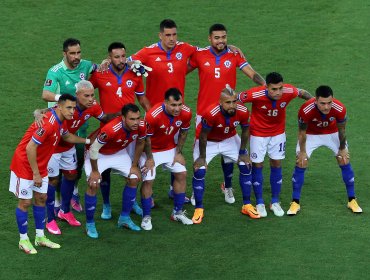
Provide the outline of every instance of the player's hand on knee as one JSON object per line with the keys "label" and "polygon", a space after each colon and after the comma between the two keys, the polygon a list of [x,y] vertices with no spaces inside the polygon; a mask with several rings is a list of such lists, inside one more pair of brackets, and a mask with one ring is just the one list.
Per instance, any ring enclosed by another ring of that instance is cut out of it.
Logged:
{"label": "player's hand on knee", "polygon": [[207,168],[207,164],[205,158],[200,157],[196,159],[193,165],[194,171],[196,171],[200,168],[203,167]]}
{"label": "player's hand on knee", "polygon": [[172,165],[173,167],[176,162],[180,164],[185,166],[186,162],[185,164],[185,159],[183,155],[180,153],[176,153],[174,159],[172,163]]}
{"label": "player's hand on knee", "polygon": [[249,155],[245,154],[241,155],[239,155],[237,163],[240,164],[238,163],[243,162],[246,166],[247,164],[248,168],[252,165],[252,163],[250,159]]}
{"label": "player's hand on knee", "polygon": [[340,165],[345,165],[349,163],[350,156],[348,150],[346,149],[341,149],[343,150],[339,150],[337,156],[336,155],[337,160]]}
{"label": "player's hand on knee", "polygon": [[131,179],[138,179],[136,180],[141,181],[141,173],[140,169],[136,166],[132,166],[130,169],[130,173],[128,174],[128,178]]}
{"label": "player's hand on knee", "polygon": [[308,156],[306,152],[300,152],[297,154],[296,161],[296,165],[301,168],[306,168],[308,165]]}
{"label": "player's hand on knee", "polygon": [[88,183],[89,187],[93,188],[97,188],[98,187],[100,182],[101,182],[101,176],[99,172],[97,171],[92,171],[90,174],[89,178],[88,179]]}
{"label": "player's hand on knee", "polygon": [[153,158],[149,158],[151,159],[147,159],[144,165],[141,169],[141,171],[144,175],[148,173],[149,171],[151,172],[151,176],[153,176],[153,171],[155,167],[155,163]]}

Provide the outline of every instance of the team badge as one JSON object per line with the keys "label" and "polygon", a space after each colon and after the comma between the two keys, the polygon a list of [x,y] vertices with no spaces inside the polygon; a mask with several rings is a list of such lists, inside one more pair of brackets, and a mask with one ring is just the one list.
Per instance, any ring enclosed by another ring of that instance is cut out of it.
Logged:
{"label": "team badge", "polygon": [[234,121],[233,125],[235,126],[235,127],[239,125],[240,122],[238,121]]}
{"label": "team badge", "polygon": [[103,133],[99,134],[98,139],[99,141],[104,142],[105,142],[106,138],[107,140],[107,135],[104,131]]}
{"label": "team badge", "polygon": [[176,121],[175,125],[178,127],[182,124],[182,121]]}
{"label": "team badge", "polygon": [[90,115],[88,114],[83,118],[86,120],[90,118]]}
{"label": "team badge", "polygon": [[175,55],[178,60],[181,60],[183,55],[182,54],[181,52],[177,52],[179,53],[175,53],[177,54]]}
{"label": "team badge", "polygon": [[231,62],[228,60],[227,59],[224,63],[224,65],[226,68],[230,68],[231,66]]}
{"label": "team badge", "polygon": [[80,73],[80,78],[81,80],[85,80],[85,74],[84,73]]}
{"label": "team badge", "polygon": [[25,189],[22,189],[21,192],[22,195],[26,196],[28,193],[29,192]]}
{"label": "team badge", "polygon": [[255,153],[251,153],[250,157],[253,159],[256,159],[257,158],[257,154]]}
{"label": "team badge", "polygon": [[48,172],[49,174],[54,172],[54,169],[49,167],[48,170]]}
{"label": "team badge", "polygon": [[52,80],[50,79],[48,79],[46,80],[44,85],[47,86],[51,86],[52,84]]}
{"label": "team badge", "polygon": [[45,131],[43,128],[38,128],[36,132],[37,135],[41,137],[42,136],[44,135]]}
{"label": "team badge", "polygon": [[131,88],[133,85],[133,84],[132,80],[127,80],[126,83],[127,87]]}
{"label": "team badge", "polygon": [[334,121],[336,119],[334,117],[330,117],[329,120],[330,121]]}
{"label": "team badge", "polygon": [[286,102],[282,102],[280,105],[281,108],[284,108],[286,106]]}
{"label": "team badge", "polygon": [[137,138],[138,134],[136,134],[132,136],[132,139],[135,140]]}

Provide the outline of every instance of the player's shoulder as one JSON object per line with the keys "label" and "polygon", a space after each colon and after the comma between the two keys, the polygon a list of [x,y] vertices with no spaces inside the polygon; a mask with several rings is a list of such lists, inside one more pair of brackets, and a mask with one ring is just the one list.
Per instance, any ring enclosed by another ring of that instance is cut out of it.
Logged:
{"label": "player's shoulder", "polygon": [[266,87],[264,86],[256,86],[258,87],[254,87],[248,90],[247,89],[247,94],[251,96],[254,99],[264,97],[266,96]]}
{"label": "player's shoulder", "polygon": [[155,118],[159,116],[163,111],[163,108],[162,103],[158,103],[152,107],[147,113],[146,115],[150,118]]}
{"label": "player's shoulder", "polygon": [[213,117],[217,115],[217,114],[221,112],[220,107],[220,105],[218,104],[212,104],[208,106],[205,111],[205,115],[211,116]]}
{"label": "player's shoulder", "polygon": [[208,47],[200,48],[202,47],[197,47],[196,51],[198,55],[199,54],[204,54],[209,53],[210,47],[211,46],[206,46]]}
{"label": "player's shoulder", "polygon": [[182,111],[189,113],[191,113],[191,111],[190,107],[186,106],[188,105],[183,104],[182,107]]}
{"label": "player's shoulder", "polygon": [[241,113],[248,113],[248,109],[245,105],[237,103],[236,110],[240,112]]}
{"label": "player's shoulder", "polygon": [[332,107],[335,110],[341,113],[342,112],[345,110],[346,110],[346,109],[343,103],[337,99],[333,98]]}
{"label": "player's shoulder", "polygon": [[311,112],[313,112],[316,107],[315,103],[315,99],[313,98],[311,98],[311,99],[302,104],[300,108],[300,113],[303,114],[307,115],[308,114]]}
{"label": "player's shoulder", "polygon": [[63,71],[64,65],[63,61],[62,61],[58,63],[49,68],[49,72],[53,73],[57,73],[61,71],[62,69]]}
{"label": "player's shoulder", "polygon": [[296,87],[290,84],[283,84],[283,93],[289,94],[290,93],[294,93],[297,89]]}

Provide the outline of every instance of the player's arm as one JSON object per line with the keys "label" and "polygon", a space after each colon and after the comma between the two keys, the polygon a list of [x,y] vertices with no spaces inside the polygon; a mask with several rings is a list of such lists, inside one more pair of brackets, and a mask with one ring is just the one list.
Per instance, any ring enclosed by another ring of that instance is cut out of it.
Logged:
{"label": "player's arm", "polygon": [[189,62],[187,65],[187,70],[186,74],[187,74],[195,70],[197,68],[192,66],[191,66]]}
{"label": "player's arm", "polygon": [[115,118],[122,115],[122,113],[120,112],[116,112],[118,113],[113,113],[105,114],[100,118],[99,119],[101,122],[106,123]]}
{"label": "player's arm", "polygon": [[34,115],[35,121],[38,127],[42,127],[44,124],[43,118],[44,118],[46,113],[51,109],[49,108],[45,108],[43,109],[36,109],[33,114]]}
{"label": "player's arm", "polygon": [[249,156],[248,153],[247,147],[249,136],[249,126],[242,126],[241,129],[241,143],[240,147],[239,154],[238,162],[243,162],[247,165],[251,165],[251,161]]}
{"label": "player's arm", "polygon": [[90,161],[92,170],[89,176],[88,182],[89,186],[94,187],[96,187],[97,183],[99,183],[101,179],[101,176],[98,169],[98,157],[99,151],[104,144],[98,142],[98,139],[96,139],[91,146],[89,150]]}
{"label": "player's arm", "polygon": [[307,124],[300,119],[299,122],[298,142],[300,149],[299,153],[297,154],[296,161],[297,166],[302,168],[306,168],[308,163],[308,157],[306,151],[306,141],[307,135],[306,137]]}
{"label": "player's arm", "polygon": [[243,73],[256,83],[256,84],[261,85],[265,85],[266,83],[262,76],[258,73],[248,64],[249,65],[247,65],[241,69]]}
{"label": "player's arm", "polygon": [[307,91],[303,89],[298,89],[299,95],[299,97],[305,100],[309,100],[309,99],[313,98],[311,94]]}
{"label": "player's arm", "polygon": [[193,167],[195,171],[199,169],[199,168],[203,166],[205,167],[207,166],[206,161],[206,150],[208,135],[211,130],[211,128],[207,128],[203,126],[202,127],[199,137],[199,156],[194,162]]}
{"label": "player's arm", "polygon": [[37,149],[38,145],[31,139],[27,145],[26,148],[27,158],[33,173],[33,177],[34,185],[37,187],[41,187],[42,183],[42,178],[40,174],[37,162]]}
{"label": "player's arm", "polygon": [[173,163],[177,162],[183,165],[185,165],[185,159],[182,153],[182,150],[186,141],[186,140],[188,133],[188,129],[180,129],[178,138],[178,142],[176,147],[176,151]]}
{"label": "player's arm", "polygon": [[137,99],[142,108],[147,112],[151,107],[152,107],[150,102],[145,95],[145,94],[141,95],[137,95]]}
{"label": "player's arm", "polygon": [[337,160],[342,164],[347,164],[349,161],[349,154],[348,150],[346,146],[346,132],[345,134],[346,121],[342,121],[344,122],[337,122],[338,134],[340,146],[339,144],[339,150],[337,156]]}
{"label": "player's arm", "polygon": [[141,178],[141,173],[139,167],[139,160],[141,156],[144,151],[145,145],[145,138],[141,138],[143,139],[137,139],[136,142],[135,147],[134,156],[130,170],[129,176],[128,176],[130,179],[130,175],[133,174],[137,176],[139,178]]}
{"label": "player's arm", "polygon": [[90,139],[87,138],[83,138],[69,132],[63,135],[62,136],[63,140],[69,143],[78,144],[90,144]]}
{"label": "player's arm", "polygon": [[46,90],[44,89],[42,93],[42,98],[44,101],[51,102],[57,102],[59,99],[61,95],[60,94],[56,94],[48,90]]}
{"label": "player's arm", "polygon": [[142,168],[142,172],[145,174],[149,171],[151,171],[151,175],[153,175],[153,170],[155,166],[155,164],[151,148],[151,139],[150,137],[146,137],[145,140],[144,151],[146,155],[146,159],[147,157],[145,164]]}
{"label": "player's arm", "polygon": [[241,49],[233,45],[228,45],[227,47],[232,51],[234,55],[240,54],[240,56],[244,59],[245,59],[245,55],[244,54],[241,50]]}

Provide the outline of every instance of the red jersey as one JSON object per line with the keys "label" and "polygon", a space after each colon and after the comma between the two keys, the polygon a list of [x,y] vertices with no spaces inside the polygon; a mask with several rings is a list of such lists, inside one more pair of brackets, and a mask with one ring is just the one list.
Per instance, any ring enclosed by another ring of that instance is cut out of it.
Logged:
{"label": "red jersey", "polygon": [[147,123],[148,129],[147,133],[151,138],[151,146],[153,152],[157,152],[169,150],[175,148],[176,144],[174,138],[175,135],[180,129],[185,130],[189,129],[192,116],[190,108],[185,105],[183,105],[179,116],[174,117],[166,113],[164,103],[154,105],[146,114],[145,119]]}
{"label": "red jersey", "polygon": [[163,102],[165,92],[170,88],[178,88],[183,95],[184,101],[185,78],[187,71],[187,66],[190,56],[196,51],[196,47],[195,47],[183,42],[177,42],[174,48],[166,52],[162,47],[160,42],[158,42],[142,49],[135,54],[131,56],[131,60],[140,60],[143,64],[152,68],[153,70],[151,71],[146,79],[146,96],[152,105]]}
{"label": "red jersey", "polygon": [[342,123],[346,121],[346,109],[344,105],[338,100],[334,98],[333,99],[332,107],[330,111],[327,115],[321,113],[317,107],[315,103],[315,99],[313,98],[303,104],[300,109],[298,114],[299,122],[307,124],[307,128],[306,133],[311,134],[317,135],[328,134],[334,133],[338,131],[337,123]]}
{"label": "red jersey", "polygon": [[33,123],[27,130],[21,141],[18,145],[13,156],[10,168],[17,176],[23,179],[32,180],[33,178],[33,173],[28,160],[26,148],[31,139],[38,145],[37,150],[37,163],[41,177],[44,177],[48,175],[47,168],[48,163],[58,143],[61,136],[68,133],[68,129],[66,128],[65,123],[62,123],[53,109],[45,114],[44,123],[42,127],[38,127],[36,123]]}
{"label": "red jersey", "polygon": [[285,133],[286,111],[286,107],[290,102],[293,99],[301,95],[296,87],[288,84],[284,84],[283,93],[280,100],[273,100],[268,97],[267,86],[261,86],[252,88],[239,94],[239,99],[244,103],[248,102],[252,103],[252,108],[250,124],[250,134],[254,136],[265,137],[270,137]]}
{"label": "red jersey", "polygon": [[208,141],[219,142],[234,136],[237,133],[236,128],[239,125],[243,127],[249,126],[249,113],[247,107],[241,104],[237,104],[235,116],[229,116],[223,113],[222,109],[219,104],[214,104],[209,106],[206,111],[202,117],[202,122],[197,125],[196,132],[196,139],[199,139],[200,134],[202,127],[210,129],[207,139]]}
{"label": "red jersey", "polygon": [[99,92],[99,97],[101,106],[105,113],[116,113],[121,111],[122,107],[126,104],[131,103],[135,103],[135,95],[144,95],[144,87],[142,77],[135,76],[137,75],[128,69],[129,68],[126,64],[126,68],[123,73],[119,75],[112,70],[110,65],[108,72],[103,73],[99,72],[93,72],[89,80],[93,84],[94,88],[98,88]]}
{"label": "red jersey", "polygon": [[203,116],[206,112],[207,107],[211,104],[219,102],[221,91],[229,84],[231,88],[235,89],[236,85],[236,68],[242,69],[249,63],[238,54],[236,55],[227,48],[221,53],[217,55],[209,45],[209,47],[197,50],[191,58],[189,63],[193,68],[198,68],[198,72],[200,84],[197,102],[197,114]]}
{"label": "red jersey", "polygon": [[[94,103],[91,107],[84,110],[83,111],[77,106],[72,119],[71,120],[67,120],[65,121],[67,128],[69,132],[75,134],[79,129],[90,117],[94,117],[100,120],[103,117],[104,113],[100,105],[95,101],[94,102]],[[61,153],[67,151],[73,147],[74,145],[73,143],[69,143],[61,139],[55,150],[55,153]]]}
{"label": "red jersey", "polygon": [[123,126],[122,118],[115,118],[105,125],[100,131],[96,139],[99,143],[104,145],[98,152],[102,154],[108,155],[116,153],[121,150],[125,149],[129,144],[137,139],[142,139],[146,137],[146,124],[144,120],[141,120],[137,130],[129,131]]}

